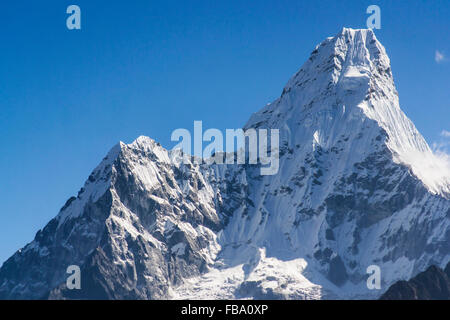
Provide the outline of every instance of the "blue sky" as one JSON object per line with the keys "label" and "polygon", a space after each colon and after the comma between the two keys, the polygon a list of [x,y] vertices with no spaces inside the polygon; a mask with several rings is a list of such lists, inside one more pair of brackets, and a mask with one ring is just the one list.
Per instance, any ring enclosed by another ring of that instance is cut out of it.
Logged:
{"label": "blue sky", "polygon": [[[0,263],[34,238],[35,233],[57,214],[60,208],[70,196],[75,195],[91,172],[111,147],[120,140],[129,143],[141,134],[149,136],[171,148],[170,135],[175,128],[192,128],[194,120],[202,120],[205,128],[237,128],[242,126],[251,114],[278,97],[287,81],[301,66],[317,43],[339,32],[342,27],[365,28],[367,16],[366,9],[371,4],[380,5],[382,29],[375,32],[389,54],[402,108],[413,121],[430,144],[436,142],[446,145],[444,130],[450,130],[450,0],[421,1],[407,0],[385,1],[229,1],[148,1],[43,0],[39,1],[2,1],[0,5],[0,131]],[[73,3],[81,7],[83,29],[69,31],[66,27],[66,8]]]}

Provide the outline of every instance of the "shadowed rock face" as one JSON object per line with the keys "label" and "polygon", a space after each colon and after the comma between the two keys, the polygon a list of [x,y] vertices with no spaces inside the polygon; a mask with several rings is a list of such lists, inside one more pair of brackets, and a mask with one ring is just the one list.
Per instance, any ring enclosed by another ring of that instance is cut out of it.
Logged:
{"label": "shadowed rock face", "polygon": [[[336,37],[329,38],[316,47],[310,58],[288,83],[279,99],[252,115],[245,128],[280,129],[280,153],[279,172],[272,176],[261,176],[260,165],[199,165],[178,150],[167,151],[150,138],[140,137],[128,145],[121,143],[114,147],[89,177],[77,196],[69,199],[56,217],[42,230],[38,232],[33,242],[16,252],[0,269],[0,299],[132,299],[209,298],[305,299],[328,298],[378,298],[380,293],[366,288],[367,266],[380,266],[383,289],[400,279],[408,279],[434,264],[444,267],[450,258],[450,186],[444,170],[437,180],[423,179],[421,168],[407,156],[414,152],[434,163],[433,155],[421,135],[400,109],[387,54],[371,30],[343,29]],[[81,270],[81,290],[68,290],[66,268],[77,264]],[[184,158],[184,163],[175,162],[176,157]]]}
{"label": "shadowed rock face", "polygon": [[380,299],[385,300],[450,300],[450,262],[444,270],[435,266],[431,266],[424,272],[420,273],[409,281],[399,281],[394,284],[382,295]]}

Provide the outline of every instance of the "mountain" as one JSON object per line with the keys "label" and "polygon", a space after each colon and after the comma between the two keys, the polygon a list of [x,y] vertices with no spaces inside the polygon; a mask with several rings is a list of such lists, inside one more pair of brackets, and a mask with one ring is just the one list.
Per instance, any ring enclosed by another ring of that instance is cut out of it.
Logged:
{"label": "mountain", "polygon": [[[278,99],[251,116],[244,129],[280,129],[279,169],[276,175],[261,175],[261,165],[241,164],[202,164],[177,149],[169,151],[150,138],[140,137],[130,144],[118,143],[92,173],[76,197],[69,199],[56,217],[37,233],[35,239],[5,262],[0,270],[0,299],[224,299],[233,298],[276,299],[335,299],[376,298],[398,279],[408,279],[432,265],[445,266],[450,259],[450,172],[447,164],[435,156],[413,124],[400,109],[388,56],[372,30],[356,30],[344,28],[340,33],[325,40],[316,47],[308,60],[288,82]],[[367,267],[377,265],[381,271],[381,290],[369,290],[366,285]],[[77,264],[81,270],[81,290],[68,290],[66,268]]]}
{"label": "mountain", "polygon": [[408,281],[399,281],[394,284],[382,295],[380,299],[387,300],[450,300],[450,262],[444,270],[443,270],[435,266],[431,266],[425,271]]}

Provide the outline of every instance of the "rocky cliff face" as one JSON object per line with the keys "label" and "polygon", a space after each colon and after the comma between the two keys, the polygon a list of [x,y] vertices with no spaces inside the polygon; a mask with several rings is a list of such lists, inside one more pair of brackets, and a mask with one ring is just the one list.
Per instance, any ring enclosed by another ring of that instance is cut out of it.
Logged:
{"label": "rocky cliff face", "polygon": [[[280,98],[253,115],[244,128],[280,129],[280,158],[278,174],[262,177],[259,165],[240,165],[198,164],[178,150],[167,151],[150,138],[140,137],[130,145],[118,143],[92,173],[77,197],[71,198],[52,221],[36,235],[35,240],[6,261],[0,270],[0,299],[72,298],[93,299],[262,298],[273,299],[376,298],[391,284],[400,279],[409,278],[433,264],[443,267],[450,260],[450,173],[447,165],[435,157],[418,131],[400,109],[389,60],[384,49],[371,30],[343,29],[339,34],[319,44],[301,69],[289,80]],[[68,265],[80,265],[82,278],[82,290],[68,290],[65,285]],[[382,290],[368,290],[366,269],[371,264],[381,268]],[[186,159],[181,164],[173,160],[180,156]]]}

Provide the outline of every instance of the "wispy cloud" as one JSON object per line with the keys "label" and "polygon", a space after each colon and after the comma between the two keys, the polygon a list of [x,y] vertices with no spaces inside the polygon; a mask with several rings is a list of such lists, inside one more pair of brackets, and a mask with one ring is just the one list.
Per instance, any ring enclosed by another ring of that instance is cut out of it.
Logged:
{"label": "wispy cloud", "polygon": [[435,60],[438,64],[439,63],[443,61],[446,59],[444,53],[441,52],[437,50],[435,52]]}
{"label": "wispy cloud", "polygon": [[442,130],[441,135],[441,136],[446,138],[450,138],[450,131],[444,130]]}
{"label": "wispy cloud", "polygon": [[438,166],[443,170],[440,174],[445,176],[445,172],[450,175],[450,131],[446,130],[442,130],[440,134],[440,139],[432,144],[432,149],[434,154],[440,165]]}
{"label": "wispy cloud", "polygon": [[448,158],[449,156],[450,158],[450,131],[444,129],[444,130],[441,131],[440,136],[441,138],[437,141],[432,144],[432,148],[435,153],[440,154],[446,154]]}

